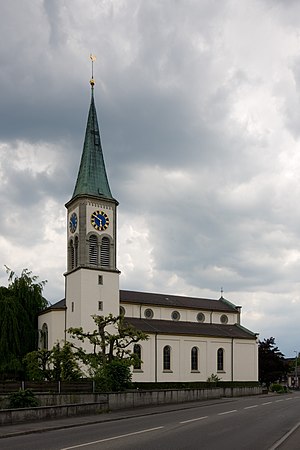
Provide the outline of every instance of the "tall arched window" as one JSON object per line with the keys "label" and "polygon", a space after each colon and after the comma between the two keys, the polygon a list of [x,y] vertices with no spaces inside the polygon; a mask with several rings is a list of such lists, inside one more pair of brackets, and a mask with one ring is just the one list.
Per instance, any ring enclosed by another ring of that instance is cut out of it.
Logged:
{"label": "tall arched window", "polygon": [[93,235],[92,234],[89,238],[89,263],[93,265],[98,265],[98,241],[97,236]]}
{"label": "tall arched window", "polygon": [[137,357],[137,361],[135,361],[134,365],[134,369],[141,369],[141,345],[137,344],[135,344],[133,348],[133,352],[136,356]]}
{"label": "tall arched window", "polygon": [[44,323],[41,330],[41,348],[47,350],[48,348],[48,327],[46,323]]}
{"label": "tall arched window", "polygon": [[224,349],[220,348],[219,348],[217,352],[217,370],[219,371],[223,371],[224,369]]}
{"label": "tall arched window", "polygon": [[70,254],[69,252],[70,258],[71,269],[75,268],[74,267],[74,248],[73,239],[72,241],[71,239],[69,248]]}
{"label": "tall arched window", "polygon": [[102,267],[109,267],[110,265],[110,241],[108,237],[103,237],[101,242],[100,257],[100,262]]}
{"label": "tall arched window", "polygon": [[171,370],[171,347],[167,345],[163,349],[163,370]]}
{"label": "tall arched window", "polygon": [[74,254],[74,264],[76,268],[78,265],[78,247],[79,243],[78,236],[75,237]]}
{"label": "tall arched window", "polygon": [[198,349],[197,347],[193,347],[191,350],[191,370],[194,371],[198,371]]}

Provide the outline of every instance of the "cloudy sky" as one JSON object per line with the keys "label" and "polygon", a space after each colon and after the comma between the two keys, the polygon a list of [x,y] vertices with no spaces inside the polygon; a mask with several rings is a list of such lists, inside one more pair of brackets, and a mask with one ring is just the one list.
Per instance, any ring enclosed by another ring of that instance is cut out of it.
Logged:
{"label": "cloudy sky", "polygon": [[218,298],[222,286],[225,297],[242,307],[243,325],[260,334],[261,339],[273,336],[282,353],[290,357],[300,348],[300,3],[292,0],[67,0],[8,0],[0,4],[0,284],[7,285],[6,265],[19,273],[25,266],[48,282],[43,294],[53,303],[64,297],[64,272],[66,268],[66,212],[64,204],[71,198],[79,165],[90,98],[91,52],[97,56],[94,70],[96,82],[95,95],[103,149],[112,192],[119,202],[119,248],[118,267],[122,271],[120,288]]}

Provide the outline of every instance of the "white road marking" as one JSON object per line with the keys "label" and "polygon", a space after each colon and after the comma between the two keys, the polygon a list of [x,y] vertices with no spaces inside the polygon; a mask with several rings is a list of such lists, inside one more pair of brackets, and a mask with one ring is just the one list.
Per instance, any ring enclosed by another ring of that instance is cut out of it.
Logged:
{"label": "white road marking", "polygon": [[244,409],[249,409],[258,407],[257,403],[256,405],[248,406],[249,407],[244,407]]}
{"label": "white road marking", "polygon": [[108,438],[107,438],[100,440],[88,442],[82,444],[74,445],[76,446],[67,447],[60,450],[69,450],[87,446],[100,443],[118,439],[126,437],[140,434],[157,430],[164,428],[163,426],[159,426],[161,427],[157,427],[143,430],[126,434],[115,436]]}
{"label": "white road marking", "polygon": [[287,398],[284,400],[289,401],[287,400],[292,400],[291,396],[290,398]]}
{"label": "white road marking", "polygon": [[227,412],[218,413],[218,415],[223,415],[232,413],[237,412],[236,408],[235,410],[225,411]]}
{"label": "white road marking", "polygon": [[279,400],[275,400],[275,402],[282,402],[284,400],[282,399],[277,399]]}
{"label": "white road marking", "polygon": [[195,421],[202,420],[208,418],[208,416],[203,416],[201,417],[192,419],[180,422],[180,424],[183,424]]}
{"label": "white road marking", "polygon": [[272,403],[271,401],[267,402],[262,403],[262,405],[268,405]]}

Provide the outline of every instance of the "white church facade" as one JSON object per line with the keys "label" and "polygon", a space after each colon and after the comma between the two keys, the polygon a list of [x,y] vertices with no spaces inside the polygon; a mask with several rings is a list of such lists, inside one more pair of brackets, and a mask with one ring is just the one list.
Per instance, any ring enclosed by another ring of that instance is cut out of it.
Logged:
{"label": "white church facade", "polygon": [[258,381],[258,336],[241,325],[241,308],[224,299],[222,294],[219,299],[194,298],[164,294],[120,290],[116,256],[117,252],[117,200],[112,196],[106,172],[101,143],[94,98],[94,80],[91,79],[91,100],[80,166],[73,195],[67,205],[67,270],[65,274],[65,298],[39,314],[39,329],[44,331],[44,345],[51,349],[55,343],[68,340],[67,330],[71,327],[81,327],[86,331],[92,331],[94,327],[93,314],[118,316],[121,310],[127,322],[146,333],[150,338],[135,345],[133,349],[140,357],[142,362],[133,369],[133,381],[144,382],[193,382],[206,381],[211,374],[216,374],[223,381]]}

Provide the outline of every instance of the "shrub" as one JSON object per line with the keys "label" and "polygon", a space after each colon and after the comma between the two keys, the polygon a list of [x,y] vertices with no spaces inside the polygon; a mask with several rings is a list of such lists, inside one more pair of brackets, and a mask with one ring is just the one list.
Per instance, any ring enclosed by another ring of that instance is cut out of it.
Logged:
{"label": "shrub", "polygon": [[220,379],[217,374],[211,374],[211,376],[207,378],[207,382],[210,383],[219,383],[217,382],[221,381],[221,377]]}
{"label": "shrub", "polygon": [[131,387],[131,379],[132,377],[129,364],[131,364],[125,360],[121,360],[115,359],[101,367],[96,377],[96,381],[97,387],[100,391],[121,391],[127,389]]}
{"label": "shrub", "polygon": [[14,408],[14,409],[18,408],[35,407],[39,405],[39,403],[35,396],[33,392],[29,389],[21,390],[21,389],[17,392],[12,393],[9,397],[9,408]]}
{"label": "shrub", "polygon": [[272,384],[270,388],[271,392],[283,393],[287,393],[288,391],[287,387],[282,385],[278,383],[273,383],[275,384]]}

